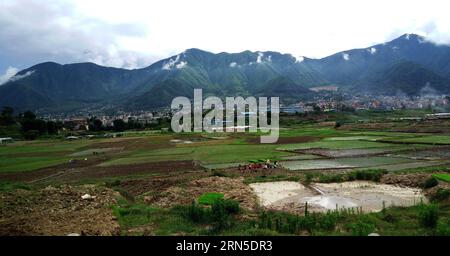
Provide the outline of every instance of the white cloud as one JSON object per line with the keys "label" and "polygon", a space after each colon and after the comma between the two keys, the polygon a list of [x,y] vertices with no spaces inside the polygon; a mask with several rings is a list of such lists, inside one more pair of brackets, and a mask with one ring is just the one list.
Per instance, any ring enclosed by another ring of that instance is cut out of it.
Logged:
{"label": "white cloud", "polygon": [[293,56],[293,58],[294,58],[296,63],[300,63],[304,61],[304,57],[302,56],[296,56],[298,57]]}
{"label": "white cloud", "polygon": [[259,64],[262,63],[262,59],[264,56],[265,55],[261,52],[258,52],[258,54],[256,62],[257,63]]}
{"label": "white cloud", "polygon": [[[264,58],[264,53],[260,52],[258,52],[258,54],[257,58],[256,63],[260,64],[264,62],[272,62],[272,56],[270,55]],[[254,63],[252,62],[248,63],[251,65]]]}
{"label": "white cloud", "polygon": [[2,75],[0,75],[0,85],[4,84],[5,83],[13,77],[19,70],[16,68],[11,66],[6,69],[4,74]]}
{"label": "white cloud", "polygon": [[350,59],[350,55],[347,53],[342,53],[342,58],[346,61],[348,61]]}
{"label": "white cloud", "polygon": [[176,65],[177,70],[178,69],[181,69],[187,66],[187,62],[185,61],[181,61],[180,63]]}
{"label": "white cloud", "polygon": [[162,69],[165,70],[170,70],[177,64],[180,59],[180,55],[177,55],[175,59],[172,59],[172,58],[168,60],[169,61],[163,63]]}
{"label": "white cloud", "polygon": [[9,81],[14,82],[12,81],[17,81],[24,78],[29,76],[33,74],[36,71],[32,70],[30,71],[29,71],[22,75],[16,75],[10,78]]}

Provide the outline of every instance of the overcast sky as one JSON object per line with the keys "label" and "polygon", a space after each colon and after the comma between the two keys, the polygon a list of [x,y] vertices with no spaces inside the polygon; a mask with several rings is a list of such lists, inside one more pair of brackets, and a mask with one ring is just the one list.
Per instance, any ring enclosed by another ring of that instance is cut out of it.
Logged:
{"label": "overcast sky", "polygon": [[392,39],[406,33],[418,33],[438,43],[450,44],[450,5],[448,0],[388,0],[369,1],[357,0],[291,0],[159,0],[121,0],[0,0],[0,83],[14,74],[19,70],[44,61],[55,61],[60,63],[93,62],[102,65],[129,68],[135,68],[147,66],[159,59],[168,57],[189,48],[198,48],[214,52],[238,52],[246,50],[261,51],[269,50],[316,58],[324,57],[333,53],[349,49],[366,47]]}

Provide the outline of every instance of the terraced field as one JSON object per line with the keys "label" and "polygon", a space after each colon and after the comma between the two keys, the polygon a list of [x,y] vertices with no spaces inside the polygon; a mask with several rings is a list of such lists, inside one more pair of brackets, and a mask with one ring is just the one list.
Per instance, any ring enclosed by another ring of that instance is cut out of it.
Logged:
{"label": "terraced field", "polygon": [[[336,203],[342,207],[363,206],[364,210],[383,210],[383,200],[395,200],[388,194],[392,191],[402,193],[406,185],[409,192],[422,194],[422,184],[433,176],[438,182],[440,188],[424,191],[425,197],[436,192],[440,198],[446,196],[450,154],[446,134],[430,134],[338,129],[311,125],[301,125],[281,129],[278,144],[259,144],[259,134],[174,134],[155,131],[127,132],[116,138],[84,139],[73,141],[54,139],[31,141],[20,141],[0,146],[0,193],[7,191],[2,211],[7,212],[26,194],[27,200],[40,199],[30,204],[39,210],[40,200],[46,200],[45,208],[65,209],[52,216],[70,224],[75,221],[66,214],[73,208],[65,208],[67,197],[84,209],[86,218],[99,215],[87,206],[97,200],[85,201],[80,197],[89,192],[112,207],[110,212],[107,207],[103,213],[110,221],[112,213],[118,220],[94,226],[106,233],[117,232],[115,227],[120,226],[120,234],[160,234],[164,235],[185,234],[208,234],[206,227],[215,223],[196,223],[185,218],[194,211],[206,211],[196,207],[215,206],[217,200],[233,200],[234,207],[240,204],[243,210],[236,212],[240,216],[233,220],[234,226],[220,232],[221,235],[246,234],[252,235],[264,231],[247,220],[256,218],[260,221],[267,217],[257,215],[262,209],[272,209],[264,204],[257,205],[259,193],[268,193],[274,201],[275,209],[295,218],[299,214],[304,217],[305,207],[304,203],[309,202],[311,212],[319,207],[319,212],[334,209]],[[425,234],[418,226],[416,205],[407,203],[408,208],[390,208],[385,210],[404,220],[405,214],[412,213],[408,223],[390,223],[379,216],[376,223],[378,230],[384,234]],[[47,216],[35,215],[36,220],[23,225],[28,216],[28,204],[22,212],[10,212],[6,225],[0,225],[0,234],[18,230],[24,233],[55,226],[47,223]],[[352,228],[348,226],[358,223],[361,213],[354,215],[348,211],[347,223],[339,223],[343,234],[351,234]],[[299,201],[295,194],[307,189],[309,193]],[[254,163],[268,161],[275,164],[269,168]],[[51,228],[49,234],[67,231]],[[48,196],[56,196],[60,199],[54,202]],[[325,234],[336,231],[318,229]],[[275,203],[280,194],[287,195]],[[192,205],[193,199],[200,206]],[[372,200],[372,204],[366,205],[367,200]],[[355,195],[347,195],[351,189]]]}

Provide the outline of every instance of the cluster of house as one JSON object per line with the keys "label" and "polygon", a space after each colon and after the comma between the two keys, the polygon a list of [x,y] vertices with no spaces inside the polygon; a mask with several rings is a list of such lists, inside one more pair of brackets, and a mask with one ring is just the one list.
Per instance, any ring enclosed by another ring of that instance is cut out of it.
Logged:
{"label": "cluster of house", "polygon": [[415,97],[399,96],[353,96],[341,102],[350,106],[357,110],[378,109],[386,110],[407,109],[419,109],[440,107],[444,107],[449,105],[449,100],[448,96],[425,96],[423,97],[419,96]]}
{"label": "cluster of house", "polygon": [[383,110],[410,109],[416,109],[433,108],[446,107],[450,106],[449,96],[427,96],[423,97],[391,96],[357,95],[342,94],[339,98],[335,97],[329,97],[317,98],[307,101],[301,101],[297,103],[289,105],[284,105],[280,107],[280,111],[286,113],[303,113],[312,112],[319,108],[324,112],[334,111],[343,106],[350,107],[356,110],[368,110],[372,109]]}
{"label": "cluster of house", "polygon": [[[103,126],[112,127],[114,126],[114,120],[122,120],[125,122],[132,120],[135,122],[143,124],[149,124],[159,121],[157,120],[164,117],[168,114],[165,112],[145,112],[144,111],[137,113],[131,113],[119,112],[115,115],[101,115],[96,118],[101,121]],[[49,120],[58,121],[62,121],[64,129],[74,131],[89,131],[89,118],[82,115],[78,116],[52,116],[44,116],[44,119]],[[92,116],[91,114],[86,116]]]}

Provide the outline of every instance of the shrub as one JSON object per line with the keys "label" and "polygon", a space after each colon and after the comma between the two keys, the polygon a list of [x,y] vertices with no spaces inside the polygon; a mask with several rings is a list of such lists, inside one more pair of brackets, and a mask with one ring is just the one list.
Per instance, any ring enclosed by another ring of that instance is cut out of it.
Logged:
{"label": "shrub", "polygon": [[211,209],[213,217],[217,217],[219,218],[223,215],[228,215],[235,214],[239,213],[240,209],[239,203],[237,201],[231,200],[218,199],[213,202]]}
{"label": "shrub", "polygon": [[26,140],[33,140],[37,139],[39,135],[39,131],[35,130],[30,130],[25,132],[24,131],[23,135]]}
{"label": "shrub", "polygon": [[375,226],[373,222],[371,220],[367,218],[361,217],[355,223],[349,224],[349,227],[351,231],[352,235],[357,236],[366,236],[371,233],[375,230]]}
{"label": "shrub", "polygon": [[105,182],[105,186],[109,188],[117,187],[121,185],[121,180],[115,179],[117,180],[111,181],[107,181]]}
{"label": "shrub", "polygon": [[441,236],[450,236],[450,220],[448,220],[447,223],[442,222],[438,222],[436,230],[436,235]]}
{"label": "shrub", "polygon": [[194,200],[190,206],[189,206],[187,210],[187,214],[186,214],[188,219],[195,223],[201,223],[207,221],[208,217],[208,210],[203,207],[196,204]]}
{"label": "shrub", "polygon": [[232,219],[232,215],[236,214],[240,212],[240,207],[238,202],[231,200],[217,199],[212,203],[211,208],[204,207],[198,204],[194,201],[192,203],[185,211],[185,216],[190,220],[195,223],[212,223],[213,227],[212,232],[218,232],[225,229],[230,227],[233,223]]}
{"label": "shrub", "polygon": [[425,182],[424,181],[423,188],[425,188],[425,189],[434,187],[438,185],[438,180],[436,178],[432,177],[428,178]]}
{"label": "shrub", "polygon": [[280,233],[289,234],[298,234],[302,231],[307,231],[312,233],[316,230],[334,230],[337,224],[341,217],[340,211],[330,211],[324,214],[314,213],[308,214],[304,216],[299,216],[281,212],[264,212],[266,211],[260,213],[259,217],[258,228],[260,229],[273,230]]}
{"label": "shrub", "polygon": [[379,182],[382,176],[388,172],[385,170],[380,170],[374,169],[376,170],[365,170],[357,171],[353,172],[348,175],[350,181],[351,180],[368,180],[372,181]]}
{"label": "shrub", "polygon": [[119,223],[127,228],[137,227],[150,222],[152,215],[156,210],[150,206],[143,204],[129,204],[126,202],[122,202],[125,204],[113,206],[113,211],[114,215],[118,218]]}
{"label": "shrub", "polygon": [[214,220],[214,225],[213,230],[217,232],[221,230],[229,228],[233,223],[231,217],[231,215],[239,213],[240,210],[239,203],[233,200],[229,200],[219,199],[215,201],[214,202],[211,207],[211,215],[213,222]]}
{"label": "shrub", "polygon": [[211,176],[222,177],[227,177],[230,175],[227,175],[224,171],[218,170],[213,170]]}
{"label": "shrub", "polygon": [[324,183],[329,183],[340,182],[344,181],[343,177],[344,176],[340,174],[332,175],[325,175],[321,174],[319,177],[319,182]]}
{"label": "shrub", "polygon": [[438,225],[437,224],[439,217],[439,213],[438,206],[435,204],[425,204],[421,203],[418,207],[418,214],[421,225],[427,228],[434,228]]}
{"label": "shrub", "polygon": [[341,122],[337,121],[338,122],[335,122],[334,128],[336,129],[341,127],[342,123],[341,125]]}
{"label": "shrub", "polygon": [[443,201],[447,200],[450,196],[450,190],[441,188],[438,188],[436,192],[432,195],[431,196],[431,201],[436,202]]}
{"label": "shrub", "polygon": [[313,181],[314,175],[310,173],[307,173],[305,176],[305,182],[307,183],[311,183]]}

